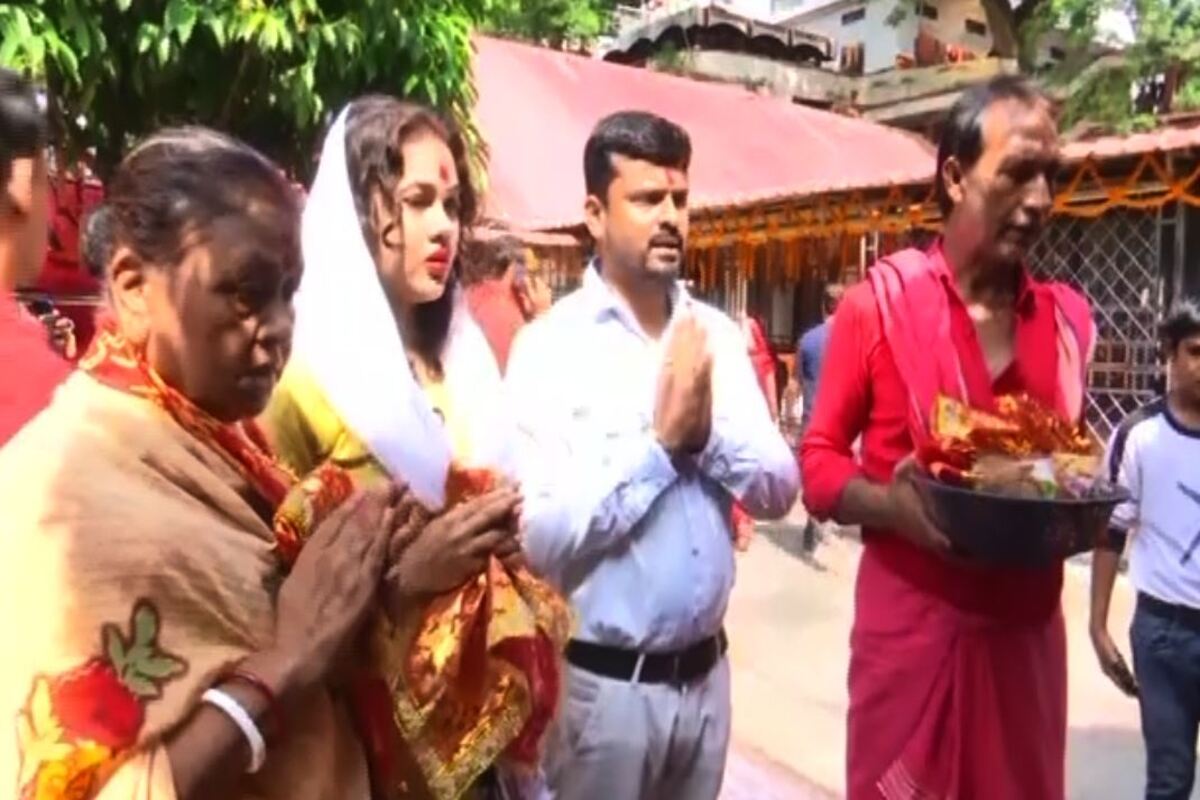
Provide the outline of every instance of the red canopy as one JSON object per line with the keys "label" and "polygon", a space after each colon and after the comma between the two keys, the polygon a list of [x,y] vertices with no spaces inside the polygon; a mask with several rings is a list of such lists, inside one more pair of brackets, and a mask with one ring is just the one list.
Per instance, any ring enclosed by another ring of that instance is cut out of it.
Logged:
{"label": "red canopy", "polygon": [[475,74],[478,92],[477,121],[490,147],[487,215],[516,227],[530,229],[570,226],[581,222],[584,191],[581,154],[591,129],[603,116],[623,108],[653,111],[679,123],[690,133],[694,152],[690,175],[694,207],[734,204],[781,196],[929,181],[934,171],[933,148],[915,136],[871,122],[819,110],[751,92],[739,86],[698,81],[487,37],[476,37]]}

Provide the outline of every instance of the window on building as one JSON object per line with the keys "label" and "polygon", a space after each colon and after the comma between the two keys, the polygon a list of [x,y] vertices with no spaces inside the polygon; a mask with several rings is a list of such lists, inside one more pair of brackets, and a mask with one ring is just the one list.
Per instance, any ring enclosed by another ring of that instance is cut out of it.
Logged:
{"label": "window on building", "polygon": [[844,27],[861,21],[865,19],[866,13],[865,7],[861,7],[842,14],[841,22]]}
{"label": "window on building", "polygon": [[1057,61],[1063,61],[1066,57],[1066,52],[1062,47],[1052,46],[1049,49],[1049,55],[1052,60]]}
{"label": "window on building", "polygon": [[919,10],[922,17],[931,20],[937,20],[939,15],[937,7],[928,3],[920,3]]}
{"label": "window on building", "polygon": [[965,19],[965,28],[967,33],[978,36],[986,36],[988,32],[987,25],[983,22],[971,19]]}

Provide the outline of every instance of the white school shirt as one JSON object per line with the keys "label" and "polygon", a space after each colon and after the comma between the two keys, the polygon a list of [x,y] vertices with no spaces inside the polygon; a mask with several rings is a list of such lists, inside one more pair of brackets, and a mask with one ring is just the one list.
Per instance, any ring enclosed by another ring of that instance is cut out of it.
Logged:
{"label": "white school shirt", "polygon": [[1136,589],[1168,603],[1200,609],[1200,431],[1185,428],[1172,414],[1165,400],[1160,399],[1144,407],[1125,420],[1114,433],[1109,446],[1107,462],[1110,480],[1128,489],[1133,499],[1115,509],[1110,527],[1130,534],[1129,578]]}

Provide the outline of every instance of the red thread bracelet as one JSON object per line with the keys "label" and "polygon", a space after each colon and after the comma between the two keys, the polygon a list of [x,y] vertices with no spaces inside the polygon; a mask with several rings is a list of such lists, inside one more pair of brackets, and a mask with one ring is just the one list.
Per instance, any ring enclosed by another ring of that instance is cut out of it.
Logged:
{"label": "red thread bracelet", "polygon": [[265,680],[258,675],[242,666],[238,666],[226,673],[226,679],[243,682],[257,691],[267,702],[267,726],[272,735],[277,735],[282,731],[284,719],[281,706],[274,691]]}

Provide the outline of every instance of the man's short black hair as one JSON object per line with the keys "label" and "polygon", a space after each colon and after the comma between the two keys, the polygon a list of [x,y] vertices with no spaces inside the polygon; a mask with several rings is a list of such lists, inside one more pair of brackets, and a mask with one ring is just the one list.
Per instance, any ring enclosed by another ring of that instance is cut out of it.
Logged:
{"label": "man's short black hair", "polygon": [[39,154],[46,142],[46,132],[45,121],[32,85],[20,75],[10,70],[0,68],[0,183],[7,183],[13,160],[31,158]]}
{"label": "man's short black hair", "polygon": [[1174,354],[1182,342],[1187,339],[1200,334],[1200,299],[1189,297],[1178,300],[1174,303],[1170,311],[1159,327],[1159,335],[1165,351],[1168,356]]}
{"label": "man's short black hair", "polygon": [[983,152],[983,124],[986,111],[997,102],[1015,100],[1027,103],[1046,102],[1047,98],[1033,83],[1019,75],[1002,75],[968,89],[960,96],[950,111],[941,131],[936,163],[935,186],[938,204],[943,215],[949,214],[953,205],[946,188],[942,172],[945,162],[951,157],[955,157],[964,171],[974,166]]}
{"label": "man's short black hair", "polygon": [[690,167],[691,151],[690,138],[684,129],[669,120],[649,112],[635,111],[622,111],[609,115],[600,121],[593,130],[584,148],[584,170],[586,190],[589,196],[595,196],[606,202],[609,187],[615,175],[613,156],[618,155],[633,159],[647,161],[658,166],[686,170]]}

